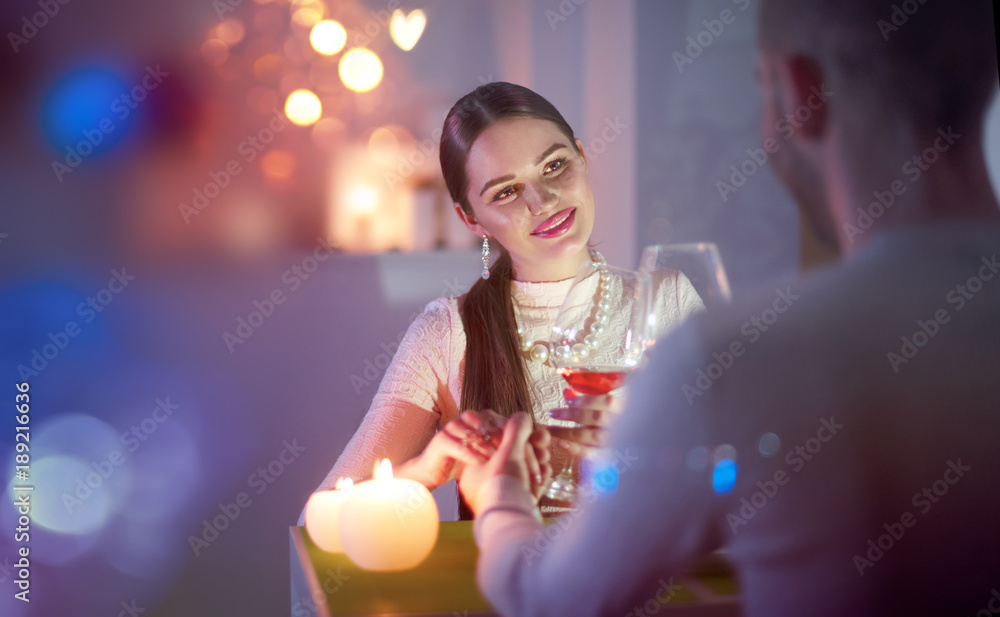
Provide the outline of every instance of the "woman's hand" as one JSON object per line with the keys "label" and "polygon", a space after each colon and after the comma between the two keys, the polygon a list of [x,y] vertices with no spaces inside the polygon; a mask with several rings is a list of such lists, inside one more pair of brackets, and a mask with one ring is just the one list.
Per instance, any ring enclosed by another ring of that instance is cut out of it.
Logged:
{"label": "woman's hand", "polygon": [[498,475],[509,475],[519,480],[525,490],[537,500],[551,475],[552,471],[549,459],[549,434],[543,426],[532,431],[532,424],[528,414],[519,411],[509,419],[504,427],[502,439],[498,445],[496,453],[486,462],[466,465],[459,479],[459,487],[466,501],[475,514],[481,509],[478,502],[480,489],[485,482]]}
{"label": "woman's hand", "polygon": [[495,451],[500,442],[500,428],[503,424],[503,418],[491,411],[479,412],[465,411],[456,419],[449,422],[435,434],[422,453],[399,466],[394,472],[397,477],[412,479],[421,483],[431,490],[459,476],[463,465],[484,464]]}
{"label": "woman's hand", "polygon": [[591,451],[604,445],[607,429],[620,413],[625,403],[622,398],[609,395],[591,396],[577,394],[568,388],[564,393],[568,407],[550,410],[549,415],[555,419],[577,422],[579,427],[549,427],[549,431],[554,439],[558,439],[570,455],[575,456],[587,455]]}

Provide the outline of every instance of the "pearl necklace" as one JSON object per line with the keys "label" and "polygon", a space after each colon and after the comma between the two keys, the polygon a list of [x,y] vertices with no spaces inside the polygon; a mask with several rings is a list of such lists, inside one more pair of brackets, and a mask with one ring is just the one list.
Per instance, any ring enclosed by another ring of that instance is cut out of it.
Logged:
{"label": "pearl necklace", "polygon": [[[583,338],[583,342],[570,345],[555,346],[551,341],[536,340],[532,341],[525,338],[523,329],[519,324],[517,331],[521,344],[521,349],[531,361],[552,366],[550,359],[553,355],[560,358],[572,355],[581,358],[586,358],[591,350],[596,349],[600,344],[600,337],[604,332],[609,319],[610,297],[608,282],[608,271],[601,269],[599,273],[599,279],[595,295],[596,310],[592,323]],[[606,265],[606,261],[599,252],[591,250],[590,254],[593,261],[601,265]]]}

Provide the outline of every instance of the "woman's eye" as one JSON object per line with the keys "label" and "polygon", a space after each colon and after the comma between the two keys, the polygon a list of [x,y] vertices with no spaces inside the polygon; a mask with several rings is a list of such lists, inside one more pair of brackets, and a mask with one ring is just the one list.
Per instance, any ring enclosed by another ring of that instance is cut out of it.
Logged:
{"label": "woman's eye", "polygon": [[498,201],[506,199],[512,196],[515,192],[514,187],[509,187],[504,188],[500,191],[493,197],[493,201]]}
{"label": "woman's eye", "polygon": [[544,171],[548,174],[559,171],[565,167],[566,163],[566,158],[561,158],[552,161],[546,166]]}

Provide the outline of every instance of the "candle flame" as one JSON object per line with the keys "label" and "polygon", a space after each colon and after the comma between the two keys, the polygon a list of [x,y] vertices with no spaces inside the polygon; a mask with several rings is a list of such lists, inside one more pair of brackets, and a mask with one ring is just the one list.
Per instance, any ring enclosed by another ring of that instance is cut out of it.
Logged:
{"label": "candle flame", "polygon": [[336,482],[334,490],[338,490],[345,494],[350,493],[353,489],[353,479],[349,477],[340,477]]}
{"label": "candle flame", "polygon": [[382,459],[377,465],[374,474],[374,478],[377,480],[388,480],[393,478],[392,467],[390,459]]}

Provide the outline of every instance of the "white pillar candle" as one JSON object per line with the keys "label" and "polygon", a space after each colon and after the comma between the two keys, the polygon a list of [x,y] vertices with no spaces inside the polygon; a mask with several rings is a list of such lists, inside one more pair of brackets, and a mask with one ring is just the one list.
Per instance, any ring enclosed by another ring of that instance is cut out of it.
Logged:
{"label": "white pillar candle", "polygon": [[323,550],[332,553],[344,553],[339,534],[339,521],[340,511],[343,503],[353,492],[353,480],[349,478],[339,478],[334,490],[322,491],[313,494],[307,502],[305,516],[305,527],[312,541]]}
{"label": "white pillar candle", "polygon": [[390,460],[385,459],[377,466],[374,480],[362,482],[355,486],[351,496],[342,503],[339,520],[340,538],[344,551],[353,562],[363,569],[375,571],[401,571],[415,568],[428,556],[436,543],[439,529],[439,518],[436,502],[428,489],[416,481],[393,478]]}

